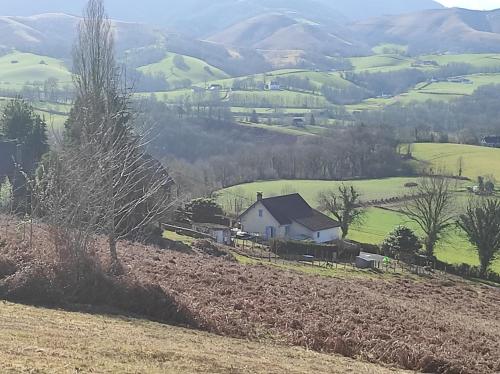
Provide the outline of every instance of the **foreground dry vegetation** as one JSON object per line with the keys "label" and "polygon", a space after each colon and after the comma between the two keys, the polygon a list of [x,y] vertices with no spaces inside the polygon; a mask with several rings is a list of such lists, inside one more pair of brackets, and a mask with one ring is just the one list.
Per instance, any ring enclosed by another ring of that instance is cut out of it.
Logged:
{"label": "foreground dry vegetation", "polygon": [[[343,279],[315,276],[263,266],[245,266],[228,260],[199,255],[193,256],[126,243],[120,243],[119,253],[125,272],[120,281],[128,280],[127,289],[131,289],[130,284],[140,284],[143,289],[151,290],[151,285],[162,287],[150,294],[134,292],[126,295],[141,298],[142,310],[137,310],[133,301],[128,304],[121,299],[109,296],[112,306],[149,315],[154,318],[185,324],[222,335],[255,340],[264,340],[305,347],[319,352],[336,353],[368,362],[394,365],[401,368],[440,373],[494,373],[500,371],[500,289],[449,278],[409,279],[402,277],[391,279]],[[0,281],[0,294],[17,296],[26,294],[16,289],[16,285],[26,284],[28,269],[33,269],[37,254],[43,248],[44,256],[49,256],[51,244],[45,231],[39,228],[35,230],[35,245],[32,251],[19,239],[15,239],[14,226],[6,229],[10,234],[2,249],[5,263],[10,258],[16,265],[16,272]],[[163,301],[152,303],[148,297],[163,297]],[[168,313],[157,313],[158,308],[168,308]],[[96,303],[104,303],[98,297]]]}
{"label": "foreground dry vegetation", "polygon": [[141,320],[50,310],[0,302],[0,368],[2,373],[21,372],[52,373],[180,373],[268,373],[279,374],[283,373],[302,374],[313,372],[326,372],[334,374],[354,373],[379,374],[403,373],[403,371],[393,370],[339,356],[325,355],[302,349],[221,337],[207,333],[164,325]]}

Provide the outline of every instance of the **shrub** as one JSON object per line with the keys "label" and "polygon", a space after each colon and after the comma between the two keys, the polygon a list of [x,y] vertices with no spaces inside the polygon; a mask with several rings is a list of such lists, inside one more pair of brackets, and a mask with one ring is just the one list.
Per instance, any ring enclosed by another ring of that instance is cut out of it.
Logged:
{"label": "shrub", "polygon": [[415,233],[409,228],[405,226],[397,226],[388,236],[385,240],[382,245],[382,249],[384,253],[390,254],[399,258],[404,257],[413,257],[422,247],[421,243]]}

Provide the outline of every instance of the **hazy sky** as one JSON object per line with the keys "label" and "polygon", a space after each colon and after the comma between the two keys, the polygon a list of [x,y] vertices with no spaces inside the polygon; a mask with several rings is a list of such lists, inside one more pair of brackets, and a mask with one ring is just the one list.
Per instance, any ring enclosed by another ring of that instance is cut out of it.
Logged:
{"label": "hazy sky", "polygon": [[446,6],[454,6],[472,9],[482,9],[480,10],[489,9],[495,9],[500,8],[500,0],[436,0]]}

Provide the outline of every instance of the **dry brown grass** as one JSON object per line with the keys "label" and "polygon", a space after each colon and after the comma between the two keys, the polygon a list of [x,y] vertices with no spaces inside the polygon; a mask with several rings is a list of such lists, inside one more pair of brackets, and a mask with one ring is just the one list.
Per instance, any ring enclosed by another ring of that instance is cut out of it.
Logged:
{"label": "dry brown grass", "polygon": [[141,320],[51,310],[0,302],[0,372],[5,373],[89,373],[232,373],[303,373],[360,374],[365,373],[378,374],[403,373],[403,371],[393,370],[370,364],[363,363],[339,356],[325,355],[302,349],[279,346],[271,343],[261,343],[222,337],[192,330],[177,328]]}
{"label": "dry brown grass", "polygon": [[[500,289],[484,285],[477,285],[454,278],[407,278],[403,276],[378,279],[345,279],[317,276],[260,265],[246,266],[219,258],[201,255],[193,256],[122,242],[119,247],[119,257],[128,280],[157,287],[176,305],[188,312],[193,325],[220,335],[249,339],[254,341],[271,340],[279,343],[305,347],[319,352],[340,354],[369,362],[393,365],[406,369],[445,374],[487,374],[500,372]],[[44,242],[43,228],[36,228],[36,238],[33,252],[10,234],[9,244],[3,248],[5,258],[14,259],[18,269],[29,267],[37,250],[47,254],[50,243]],[[107,256],[105,243],[101,243],[97,252],[103,259]],[[117,305],[130,311],[126,303]]]}

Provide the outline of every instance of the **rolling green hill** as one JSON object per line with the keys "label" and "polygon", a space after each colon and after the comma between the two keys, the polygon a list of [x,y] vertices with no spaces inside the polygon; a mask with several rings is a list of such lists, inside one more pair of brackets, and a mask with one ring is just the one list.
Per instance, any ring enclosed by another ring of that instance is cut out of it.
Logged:
{"label": "rolling green hill", "polygon": [[194,83],[200,83],[223,79],[229,76],[221,70],[214,67],[201,60],[191,57],[174,54],[170,54],[160,62],[148,65],[138,68],[138,70],[145,74],[152,75],[163,75],[168,82],[174,82],[178,81],[189,80]]}
{"label": "rolling green hill", "polygon": [[20,90],[24,84],[28,81],[32,82],[37,81],[41,82],[49,78],[56,78],[60,83],[71,84],[71,74],[62,61],[54,58],[28,53],[13,52],[0,57],[0,87],[16,90]]}

